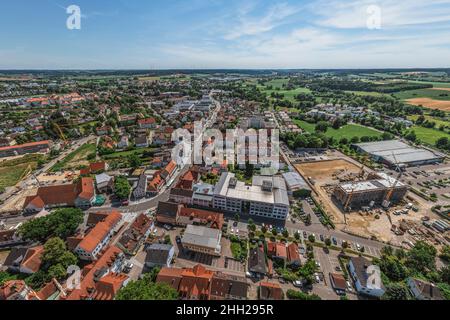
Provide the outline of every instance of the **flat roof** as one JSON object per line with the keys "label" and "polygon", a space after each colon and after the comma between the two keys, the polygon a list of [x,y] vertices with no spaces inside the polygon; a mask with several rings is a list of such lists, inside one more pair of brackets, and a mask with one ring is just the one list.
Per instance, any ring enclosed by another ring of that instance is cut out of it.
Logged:
{"label": "flat roof", "polygon": [[285,179],[286,183],[290,189],[299,188],[310,190],[310,188],[306,181],[301,177],[299,173],[295,172],[287,172],[282,174],[283,178]]}
{"label": "flat roof", "polygon": [[385,141],[381,141],[355,144],[365,152],[382,158],[391,163],[408,163],[420,161],[435,160],[445,157],[443,154],[426,149],[418,148],[410,146],[402,141],[396,140],[389,140]]}
{"label": "flat roof", "polygon": [[214,249],[219,249],[220,245],[221,231],[219,230],[201,226],[191,225],[187,225],[187,226],[182,238],[182,242],[197,245]]}
{"label": "flat roof", "polygon": [[354,192],[374,190],[382,188],[391,188],[395,186],[396,188],[405,186],[405,184],[390,176],[384,173],[376,173],[381,179],[376,179],[364,181],[349,183],[344,183],[339,186],[347,192]]}

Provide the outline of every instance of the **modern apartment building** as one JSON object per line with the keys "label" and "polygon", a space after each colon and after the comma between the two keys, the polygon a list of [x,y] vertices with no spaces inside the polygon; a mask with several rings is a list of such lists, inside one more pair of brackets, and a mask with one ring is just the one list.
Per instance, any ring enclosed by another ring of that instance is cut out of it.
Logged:
{"label": "modern apartment building", "polygon": [[213,207],[216,209],[233,213],[246,213],[257,216],[269,218],[273,218],[283,220],[287,217],[289,210],[289,201],[285,182],[282,177],[274,176],[253,176],[252,185],[248,185],[243,182],[236,179],[234,174],[229,172],[224,172],[221,176],[215,188],[214,192]]}

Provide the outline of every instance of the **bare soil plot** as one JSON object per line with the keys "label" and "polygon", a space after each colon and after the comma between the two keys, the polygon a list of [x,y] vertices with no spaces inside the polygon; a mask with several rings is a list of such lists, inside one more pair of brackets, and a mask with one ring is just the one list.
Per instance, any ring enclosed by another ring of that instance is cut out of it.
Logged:
{"label": "bare soil plot", "polygon": [[300,171],[306,178],[310,177],[317,181],[327,181],[331,179],[334,173],[345,171],[349,173],[357,173],[361,170],[359,167],[345,160],[339,159],[337,160],[321,161],[305,163],[295,165],[296,169]]}
{"label": "bare soil plot", "polygon": [[421,105],[424,107],[428,108],[441,110],[446,111],[450,111],[450,101],[435,100],[430,98],[414,98],[412,99],[407,99],[406,102],[413,105]]}

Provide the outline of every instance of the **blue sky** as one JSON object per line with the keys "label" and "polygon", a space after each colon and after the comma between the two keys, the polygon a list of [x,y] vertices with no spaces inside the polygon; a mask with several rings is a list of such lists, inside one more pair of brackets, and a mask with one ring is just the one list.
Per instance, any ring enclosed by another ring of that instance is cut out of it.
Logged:
{"label": "blue sky", "polygon": [[[164,0],[15,0],[0,2],[0,69],[110,69],[221,68],[343,68],[450,67],[450,0],[282,0],[278,1],[256,0]],[[67,14],[65,8],[74,4],[82,8],[81,30],[68,30],[66,26]],[[367,29],[367,9],[371,4],[380,7],[381,29]]]}

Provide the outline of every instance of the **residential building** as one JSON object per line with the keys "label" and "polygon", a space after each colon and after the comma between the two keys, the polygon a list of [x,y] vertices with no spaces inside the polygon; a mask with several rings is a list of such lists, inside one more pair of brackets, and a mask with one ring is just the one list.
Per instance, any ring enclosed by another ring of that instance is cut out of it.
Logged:
{"label": "residential building", "polygon": [[287,249],[286,244],[279,242],[268,242],[267,247],[267,254],[270,258],[275,259],[277,259],[285,261],[287,260]]}
{"label": "residential building", "polygon": [[248,293],[249,285],[246,279],[242,277],[231,275],[226,274],[221,272],[215,272],[211,280],[210,294],[209,296],[210,300],[246,300]]}
{"label": "residential building", "polygon": [[164,181],[159,173],[156,173],[153,178],[148,184],[147,187],[147,191],[149,195],[150,196],[154,196],[158,194],[160,192],[164,185],[165,181]]}
{"label": "residential building", "polygon": [[60,298],[63,300],[113,300],[119,290],[128,283],[129,277],[121,272],[122,269],[125,262],[125,256],[121,250],[115,246],[111,246],[104,251],[99,258],[99,259],[84,267],[81,273],[81,280],[78,288],[72,289],[66,287],[67,296]]}
{"label": "residential building", "polygon": [[205,227],[221,230],[223,226],[224,222],[224,218],[222,213],[215,212],[207,210],[203,210],[195,208],[183,207],[177,212],[177,224],[182,226],[186,226],[191,224],[196,225],[207,226]]}
{"label": "residential building", "polygon": [[105,173],[101,173],[101,174],[95,176],[96,184],[98,192],[103,193],[109,193],[113,192],[114,186],[114,182],[113,177],[110,176]]}
{"label": "residential building", "polygon": [[221,252],[221,242],[222,232],[219,230],[201,226],[188,225],[181,239],[181,242],[184,248],[196,252],[198,252],[216,256],[220,256]]}
{"label": "residential building", "polygon": [[333,288],[336,292],[336,293],[340,295],[345,293],[347,289],[347,285],[345,277],[341,274],[331,273],[329,274],[330,278],[330,282]]}
{"label": "residential building", "polygon": [[146,148],[149,146],[148,137],[146,135],[142,135],[135,138],[135,146],[138,148]]}
{"label": "residential building", "polygon": [[262,300],[283,300],[284,296],[283,290],[282,289],[280,285],[276,283],[262,282],[261,282],[258,288],[259,299]]}
{"label": "residential building", "polygon": [[38,298],[35,291],[28,286],[23,280],[10,280],[12,281],[7,281],[2,285],[0,287],[0,300],[38,300]]}
{"label": "residential building", "polygon": [[143,213],[139,215],[122,235],[117,244],[125,253],[130,254],[135,254],[144,241],[148,238],[154,226],[153,220]]}
{"label": "residential building", "polygon": [[172,188],[170,191],[170,195],[169,200],[178,203],[187,205],[191,205],[192,201],[193,191],[188,189]]}
{"label": "residential building", "polygon": [[152,118],[139,119],[138,121],[138,125],[140,129],[154,129],[157,127],[157,123],[155,119],[156,118],[150,117]]}
{"label": "residential building", "polygon": [[122,149],[128,148],[129,144],[129,140],[128,136],[124,135],[124,137],[123,135],[117,145],[117,148]]}
{"label": "residential building", "polygon": [[138,181],[133,191],[132,190],[132,195],[135,200],[141,199],[147,196],[147,177],[143,172],[139,177]]}
{"label": "residential building", "polygon": [[415,278],[409,277],[407,280],[407,284],[411,293],[416,299],[421,300],[445,300],[445,299],[440,289],[432,283]]}
{"label": "residential building", "polygon": [[[360,256],[361,257],[351,257],[349,261],[348,266],[349,272],[353,279],[357,292],[364,295],[376,297],[380,298],[385,292],[385,290],[381,279],[377,279],[374,277],[370,279],[369,278],[368,268],[373,264],[364,257]],[[379,283],[376,282],[379,280]]]}
{"label": "residential building", "polygon": [[145,260],[145,264],[148,268],[159,267],[170,267],[170,265],[175,253],[175,250],[173,246],[169,244],[163,244],[155,243],[148,247],[146,251],[147,252]]}
{"label": "residential building", "polygon": [[214,192],[214,186],[210,184],[202,183],[198,183],[193,186],[192,204],[198,206],[208,208],[212,208],[213,206]]}
{"label": "residential building", "polygon": [[25,247],[18,247],[12,248],[10,252],[6,258],[3,266],[7,267],[10,271],[19,273],[28,274],[33,274],[39,271],[42,263],[41,259],[44,249],[42,245],[38,246],[29,248]]}
{"label": "residential building", "polygon": [[262,246],[258,246],[249,250],[248,265],[249,272],[253,273],[259,277],[264,278],[267,273],[266,258],[266,256],[264,252],[264,248]]}
{"label": "residential building", "polygon": [[104,220],[98,223],[85,235],[81,241],[77,246],[74,251],[78,255],[81,260],[85,260],[92,261],[97,259],[101,253],[102,249],[107,246],[114,234],[117,232],[121,225],[122,219],[122,215],[117,211],[113,211],[108,214]]}
{"label": "residential building", "polygon": [[234,174],[229,172],[224,172],[215,187],[214,192],[213,208],[232,213],[246,213],[257,216],[282,220],[286,219],[289,209],[289,201],[285,183],[282,177],[272,176],[254,176],[251,187],[243,182],[236,179]]}
{"label": "residential building", "polygon": [[182,206],[181,204],[169,202],[164,202],[160,201],[158,204],[156,212],[156,221],[162,224],[167,224],[176,225],[177,223],[178,216],[180,209],[181,211]]}
{"label": "residential building", "polygon": [[90,163],[88,167],[80,170],[80,174],[83,175],[98,174],[103,173],[108,170],[108,165],[106,162],[102,161],[98,162]]}
{"label": "residential building", "polygon": [[297,244],[293,242],[294,243],[290,243],[287,247],[287,258],[288,262],[292,265],[300,266],[301,262],[299,253],[299,249]]}

